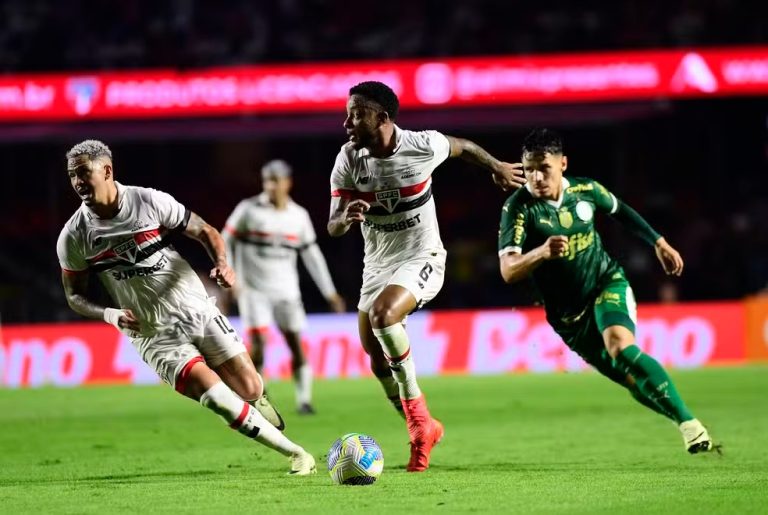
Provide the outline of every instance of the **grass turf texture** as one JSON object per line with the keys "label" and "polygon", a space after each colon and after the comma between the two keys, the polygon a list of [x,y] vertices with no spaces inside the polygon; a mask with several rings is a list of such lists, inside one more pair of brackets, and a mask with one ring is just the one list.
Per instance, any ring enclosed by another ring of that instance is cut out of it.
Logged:
{"label": "grass turf texture", "polygon": [[[375,379],[316,382],[316,417],[295,416],[291,383],[271,383],[271,396],[287,416],[287,434],[318,457],[318,475],[307,478],[286,477],[287,460],[231,431],[217,417],[166,387],[106,387],[79,389],[0,390],[0,513],[59,513],[320,512],[369,512],[382,513],[462,511],[629,513],[765,513],[768,500],[768,366],[671,372],[692,410],[725,445],[725,456],[686,454],[678,431],[671,423],[635,403],[626,392],[594,373],[431,378],[420,381],[435,415],[445,422],[446,437],[433,454],[433,467],[424,474],[407,474],[408,445],[404,424],[384,398]],[[333,486],[325,468],[325,455],[332,442],[346,432],[370,433],[381,445],[385,458],[384,472],[378,483],[369,487]]]}

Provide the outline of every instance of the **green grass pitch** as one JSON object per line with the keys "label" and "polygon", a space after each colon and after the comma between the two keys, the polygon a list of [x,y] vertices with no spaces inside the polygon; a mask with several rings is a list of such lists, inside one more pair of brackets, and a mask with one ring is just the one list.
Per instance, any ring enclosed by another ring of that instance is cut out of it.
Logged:
{"label": "green grass pitch", "polygon": [[[446,437],[433,453],[432,468],[422,475],[404,472],[409,450],[404,424],[384,398],[375,379],[319,381],[314,385],[318,416],[301,418],[293,414],[292,384],[286,382],[270,384],[271,395],[287,417],[287,434],[318,457],[318,475],[307,478],[286,477],[287,460],[234,433],[212,414],[166,387],[113,387],[0,391],[0,512],[5,513],[339,513],[502,512],[585,513],[768,513],[768,366],[671,372],[690,407],[725,447],[723,456],[686,454],[678,431],[671,423],[636,404],[623,390],[594,373],[425,378],[421,382],[434,415],[445,422]],[[325,468],[324,456],[334,439],[346,432],[368,432],[382,445],[386,464],[381,480],[371,487],[333,486]]]}

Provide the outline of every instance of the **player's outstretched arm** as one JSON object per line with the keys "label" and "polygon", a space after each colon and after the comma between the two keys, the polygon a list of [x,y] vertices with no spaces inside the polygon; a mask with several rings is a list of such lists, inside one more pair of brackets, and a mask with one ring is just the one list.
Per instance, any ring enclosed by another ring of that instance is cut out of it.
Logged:
{"label": "player's outstretched arm", "polygon": [[104,320],[120,329],[127,329],[133,331],[140,330],[139,322],[130,309],[117,309],[104,307],[90,300],[87,295],[90,272],[86,270],[73,272],[65,269],[62,273],[62,282],[69,307],[74,311],[82,316],[89,318]]}
{"label": "player's outstretched arm", "polygon": [[533,249],[528,252],[523,254],[516,252],[508,252],[500,256],[500,270],[503,280],[508,284],[520,281],[526,277],[544,261],[562,257],[567,253],[568,247],[568,237],[559,235],[557,236],[551,236],[540,246]]}
{"label": "player's outstretched arm", "polygon": [[337,292],[329,271],[326,261],[317,243],[312,243],[301,251],[300,255],[307,270],[315,283],[334,312],[344,312],[346,308],[345,301]]}
{"label": "player's outstretched arm", "polygon": [[370,205],[366,202],[360,199],[354,200],[340,196],[332,196],[331,201],[329,219],[327,229],[330,236],[337,237],[344,235],[353,223],[361,223],[365,221],[364,213],[370,209]]}
{"label": "player's outstretched arm", "polygon": [[484,168],[492,172],[494,182],[505,191],[516,190],[523,186],[526,182],[521,163],[509,163],[500,161],[494,157],[480,146],[470,140],[447,136],[450,146],[450,152],[449,157],[457,157],[477,166]]}
{"label": "player's outstretched arm", "polygon": [[666,274],[678,276],[682,274],[684,264],[681,255],[670,245],[666,242],[665,238],[652,228],[648,222],[636,211],[623,201],[617,200],[617,207],[615,213],[611,216],[641,239],[649,244],[654,246],[657,257],[661,263]]}
{"label": "player's outstretched arm", "polygon": [[210,278],[216,280],[217,284],[222,287],[228,288],[234,285],[235,279],[235,274],[233,270],[227,262],[226,255],[226,245],[219,231],[207,223],[196,213],[192,212],[188,224],[184,231],[185,235],[200,242],[206,250],[213,262],[214,266],[210,272]]}

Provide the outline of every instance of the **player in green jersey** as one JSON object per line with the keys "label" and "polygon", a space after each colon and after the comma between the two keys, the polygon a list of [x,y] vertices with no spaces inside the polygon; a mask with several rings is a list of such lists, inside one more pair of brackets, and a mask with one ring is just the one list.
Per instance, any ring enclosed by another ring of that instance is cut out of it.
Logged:
{"label": "player in green jersey", "polygon": [[658,362],[635,346],[636,305],[632,291],[621,267],[605,250],[593,224],[596,211],[607,213],[653,247],[666,274],[679,276],[683,269],[683,258],[635,210],[619,200],[597,181],[578,177],[562,177],[568,165],[560,136],[548,129],[536,129],[527,136],[523,145],[523,164],[527,184],[509,197],[503,207],[499,237],[500,271],[506,283],[513,283],[531,275],[544,301],[547,320],[567,345],[601,373],[626,388],[638,402],[672,420],[679,426],[687,449],[691,454],[716,449],[706,429],[687,408],[670,377]]}

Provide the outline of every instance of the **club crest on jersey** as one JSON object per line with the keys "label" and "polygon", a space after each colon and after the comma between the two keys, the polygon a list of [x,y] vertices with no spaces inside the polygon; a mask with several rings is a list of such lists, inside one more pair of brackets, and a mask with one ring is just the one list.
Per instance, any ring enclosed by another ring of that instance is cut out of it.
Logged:
{"label": "club crest on jersey", "polygon": [[564,228],[567,229],[571,227],[573,223],[573,217],[570,211],[565,210],[558,213],[558,217],[560,225]]}
{"label": "club crest on jersey", "polygon": [[383,206],[388,212],[392,213],[396,206],[400,200],[400,192],[398,188],[393,190],[381,191],[375,193],[375,197],[377,202]]}
{"label": "club crest on jersey", "polygon": [[113,248],[114,252],[121,258],[135,264],[138,250],[137,244],[133,238],[125,241]]}
{"label": "club crest on jersey", "polygon": [[579,219],[585,222],[590,221],[593,217],[593,210],[591,206],[588,202],[583,201],[579,201],[576,205],[576,214]]}

